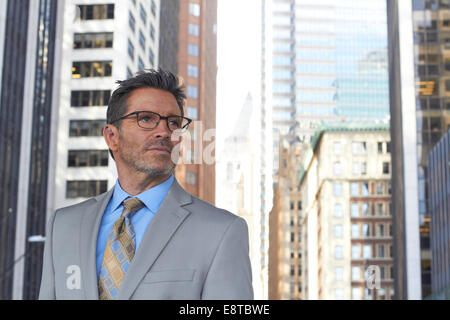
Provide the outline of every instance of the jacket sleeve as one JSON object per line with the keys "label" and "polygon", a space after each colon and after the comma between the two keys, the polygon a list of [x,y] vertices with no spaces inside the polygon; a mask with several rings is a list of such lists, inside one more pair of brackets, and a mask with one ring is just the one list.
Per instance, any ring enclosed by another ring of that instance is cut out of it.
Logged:
{"label": "jacket sleeve", "polygon": [[53,247],[53,229],[56,212],[49,219],[46,231],[46,237],[44,249],[43,262],[43,267],[41,281],[39,296],[39,300],[52,300],[56,299],[55,290],[55,276],[53,262],[53,253],[52,255]]}
{"label": "jacket sleeve", "polygon": [[252,278],[251,265],[249,257],[249,241],[247,224],[243,218],[236,217],[230,224],[223,235],[206,277],[202,292],[201,299],[216,300],[253,300]]}

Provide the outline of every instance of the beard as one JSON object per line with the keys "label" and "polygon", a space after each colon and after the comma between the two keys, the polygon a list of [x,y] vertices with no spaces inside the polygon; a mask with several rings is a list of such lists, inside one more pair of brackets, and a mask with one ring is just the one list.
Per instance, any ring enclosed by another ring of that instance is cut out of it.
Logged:
{"label": "beard", "polygon": [[[136,171],[144,173],[153,178],[173,174],[176,164],[172,162],[170,155],[173,148],[169,138],[165,138],[157,141],[146,142],[142,147],[130,141],[128,141],[121,135],[119,139],[119,149],[118,151],[119,155],[126,165]],[[170,152],[169,155],[163,154],[155,154],[152,160],[149,160],[145,153],[151,148],[157,147],[162,146],[168,148]]]}

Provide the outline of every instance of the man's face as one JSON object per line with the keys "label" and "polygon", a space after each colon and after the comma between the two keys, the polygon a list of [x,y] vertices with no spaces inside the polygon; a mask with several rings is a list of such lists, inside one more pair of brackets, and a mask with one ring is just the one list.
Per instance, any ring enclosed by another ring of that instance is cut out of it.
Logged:
{"label": "man's face", "polygon": [[[150,130],[141,128],[137,125],[136,116],[133,115],[122,120],[119,138],[117,155],[125,166],[136,171],[143,172],[153,176],[166,175],[172,173],[175,166],[171,159],[171,154],[172,150],[180,141],[171,141],[171,136],[172,132],[168,129],[166,120],[162,119],[156,128]],[[133,91],[128,98],[126,114],[136,111],[150,111],[155,112],[163,116],[176,115],[181,115],[179,107],[173,95],[169,92],[163,90],[151,88],[142,88]]]}

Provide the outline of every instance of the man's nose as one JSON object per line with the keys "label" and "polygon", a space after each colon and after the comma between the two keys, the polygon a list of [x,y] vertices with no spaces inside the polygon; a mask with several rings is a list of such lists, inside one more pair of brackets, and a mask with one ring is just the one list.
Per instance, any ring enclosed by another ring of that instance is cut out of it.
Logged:
{"label": "man's nose", "polygon": [[155,129],[154,128],[155,136],[158,137],[169,137],[171,134],[167,124],[168,119],[160,119],[159,123]]}

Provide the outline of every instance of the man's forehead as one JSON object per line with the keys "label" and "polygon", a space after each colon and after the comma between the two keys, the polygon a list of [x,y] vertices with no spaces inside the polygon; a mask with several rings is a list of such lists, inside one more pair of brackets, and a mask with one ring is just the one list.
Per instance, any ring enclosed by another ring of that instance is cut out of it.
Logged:
{"label": "man's forehead", "polygon": [[140,88],[132,91],[127,101],[128,110],[129,112],[138,110],[148,110],[156,108],[161,109],[170,113],[177,114],[180,112],[177,101],[176,100],[172,93],[161,89],[151,88]]}

